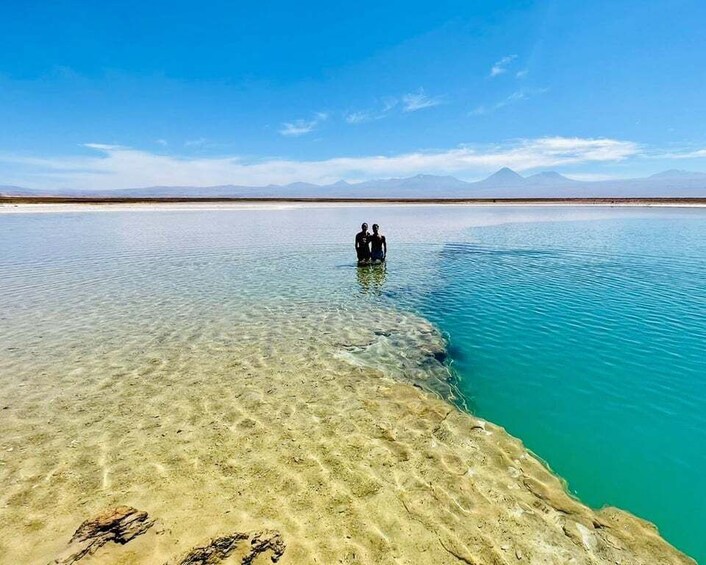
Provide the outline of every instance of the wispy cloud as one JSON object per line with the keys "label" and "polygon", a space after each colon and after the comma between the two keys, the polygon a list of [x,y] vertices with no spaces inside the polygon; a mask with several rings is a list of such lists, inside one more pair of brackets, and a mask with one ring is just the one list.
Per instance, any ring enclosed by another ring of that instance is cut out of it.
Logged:
{"label": "wispy cloud", "polygon": [[155,140],[155,143],[161,146],[165,147],[169,144],[168,143],[165,139],[160,138]]}
{"label": "wispy cloud", "polygon": [[370,121],[379,118],[380,116],[373,115],[370,111],[356,111],[345,114],[345,121],[349,124],[358,124]]}
{"label": "wispy cloud", "polygon": [[490,114],[500,109],[511,105],[548,92],[549,88],[537,88],[533,89],[520,89],[510,94],[510,95],[495,103],[490,105],[480,105],[470,112],[470,115],[474,115],[477,116]]}
{"label": "wispy cloud", "polygon": [[344,118],[347,123],[354,125],[382,119],[388,116],[399,104],[399,99],[392,97],[385,97],[376,107],[369,109],[350,112],[345,114]]}
{"label": "wispy cloud", "polygon": [[443,103],[443,97],[439,96],[433,97],[429,97],[421,87],[417,92],[405,94],[402,98],[403,110],[405,112],[412,112],[431,107],[437,106]]}
{"label": "wispy cloud", "polygon": [[650,155],[650,157],[654,158],[663,159],[691,159],[706,158],[706,148],[702,149],[692,149],[681,151],[673,151],[662,153]]}
{"label": "wispy cloud", "polygon": [[105,189],[160,185],[203,186],[226,184],[256,185],[283,184],[298,181],[329,183],[342,179],[354,181],[385,177],[408,176],[421,173],[453,174],[466,178],[475,178],[505,165],[520,170],[596,162],[614,162],[641,155],[641,149],[635,142],[602,138],[547,137],[535,139],[523,139],[496,145],[464,145],[444,150],[411,152],[392,156],[339,157],[323,160],[307,161],[278,158],[254,160],[239,156],[199,157],[170,156],[121,146],[98,144],[86,144],[97,154],[91,155],[40,158],[0,154],[5,182],[35,188],[82,188]]}
{"label": "wispy cloud", "polygon": [[494,77],[498,76],[507,72],[507,68],[517,57],[517,55],[512,55],[506,56],[497,61],[491,68],[489,76]]}
{"label": "wispy cloud", "polygon": [[392,97],[387,97],[382,100],[383,105],[382,110],[382,114],[386,114],[390,112],[398,106],[399,102],[398,98]]}
{"label": "wispy cloud", "polygon": [[323,112],[317,112],[313,118],[309,120],[303,119],[299,119],[292,122],[284,122],[279,130],[280,134],[284,136],[297,137],[307,134],[315,130],[320,124],[328,119],[329,115]]}
{"label": "wispy cloud", "polygon": [[516,78],[521,79],[525,78],[528,74],[529,71],[526,69],[522,69],[515,74]]}
{"label": "wispy cloud", "polygon": [[384,118],[399,108],[403,113],[409,113],[436,106],[445,102],[443,96],[436,96],[432,97],[426,94],[422,87],[418,91],[405,94],[399,98],[393,97],[388,97],[383,99],[381,104],[374,108],[347,113],[345,117],[346,122],[354,125]]}

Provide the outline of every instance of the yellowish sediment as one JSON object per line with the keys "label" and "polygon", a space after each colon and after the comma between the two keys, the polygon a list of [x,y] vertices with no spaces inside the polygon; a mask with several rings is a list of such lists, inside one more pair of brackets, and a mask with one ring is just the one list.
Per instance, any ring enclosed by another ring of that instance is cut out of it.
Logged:
{"label": "yellowish sediment", "polygon": [[[0,562],[5,563],[47,563],[60,554],[80,523],[108,508],[125,504],[148,512],[158,525],[123,546],[109,543],[80,563],[165,563],[221,534],[268,529],[279,531],[287,547],[280,563],[535,564],[653,564],[693,563],[663,540],[653,526],[617,509],[591,510],[566,494],[563,483],[501,428],[466,413],[410,382],[434,384],[441,368],[436,358],[442,340],[424,320],[379,310],[356,316],[312,308],[295,314],[284,308],[250,312],[247,327],[225,318],[215,329],[181,328],[177,337],[167,335],[148,344],[87,343],[38,362],[30,375],[24,358],[5,351],[0,362],[0,427]],[[339,325],[334,332],[320,329]]]}

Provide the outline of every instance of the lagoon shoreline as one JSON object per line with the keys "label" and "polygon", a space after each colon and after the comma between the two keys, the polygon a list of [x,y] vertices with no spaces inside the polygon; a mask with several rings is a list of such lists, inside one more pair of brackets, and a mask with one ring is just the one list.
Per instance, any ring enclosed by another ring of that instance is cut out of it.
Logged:
{"label": "lagoon shoreline", "polygon": [[413,207],[428,206],[482,208],[535,207],[582,208],[706,208],[706,198],[576,198],[558,199],[554,198],[540,199],[334,199],[312,198],[122,198],[90,198],[14,197],[0,196],[0,214],[99,211],[172,211],[255,210],[305,208],[371,207],[376,206]]}
{"label": "lagoon shoreline", "polygon": [[[121,370],[125,377],[98,376],[102,363],[84,361],[90,346],[37,383],[34,400],[24,401],[19,386],[8,380],[3,386],[16,401],[0,414],[12,450],[4,459],[6,492],[0,517],[0,548],[7,557],[40,563],[61,555],[80,523],[126,504],[146,513],[156,525],[125,545],[107,543],[80,563],[168,563],[213,538],[243,531],[267,531],[284,541],[281,563],[411,563],[502,565],[513,563],[598,565],[619,563],[694,565],[694,561],[667,543],[652,524],[614,507],[592,510],[567,492],[566,483],[517,439],[498,426],[464,411],[434,385],[445,367],[437,359],[446,342],[435,327],[422,318],[390,311],[367,314],[365,330],[352,330],[351,320],[342,320],[338,339],[316,331],[331,316],[328,308],[295,315],[267,308],[252,315],[277,323],[254,343],[235,347],[228,355],[214,355],[213,340],[205,336],[185,356],[184,344],[167,342],[140,355]],[[415,342],[416,348],[388,349],[388,355],[400,354],[400,370],[376,368],[376,351],[397,339]],[[300,355],[299,342],[306,335],[322,353],[314,358]],[[42,423],[55,430],[51,438],[36,435]],[[180,383],[187,381],[190,393],[185,395]],[[48,405],[41,398],[54,397]]]}
{"label": "lagoon shoreline", "polygon": [[292,204],[422,204],[511,205],[589,205],[614,206],[706,206],[706,197],[591,197],[557,198],[553,197],[527,198],[373,198],[276,197],[124,197],[58,196],[17,196],[0,194],[0,205],[27,204],[90,204],[95,205],[140,204]]}
{"label": "lagoon shoreline", "polygon": [[[272,296],[249,295],[259,278],[246,279],[258,263],[243,262],[249,269],[208,271],[200,246],[194,256],[171,238],[167,249],[180,249],[165,265],[180,267],[174,294],[164,294],[149,263],[157,257],[142,250],[121,257],[131,265],[129,279],[117,277],[108,260],[115,252],[98,242],[80,253],[99,260],[86,270],[60,263],[53,276],[68,270],[78,276],[63,287],[39,285],[37,292],[56,300],[50,309],[7,310],[9,347],[0,357],[0,391],[9,399],[0,414],[4,435],[0,448],[0,480],[7,488],[0,498],[0,552],[11,562],[46,562],[61,554],[78,525],[113,508],[129,505],[157,520],[155,527],[126,545],[107,544],[83,563],[162,563],[218,536],[265,529],[277,532],[286,544],[281,563],[438,563],[511,564],[695,563],[664,540],[652,524],[612,507],[594,511],[567,492],[566,483],[517,439],[502,428],[457,407],[446,386],[447,343],[437,326],[406,309],[384,308],[372,299],[363,310],[345,300],[289,301],[273,290]],[[187,210],[175,204],[114,206],[50,204],[43,211]],[[303,207],[299,204],[238,204],[242,210]],[[218,274],[238,273],[239,293],[226,278]],[[15,285],[17,296],[33,295],[32,286]],[[124,222],[126,216],[93,216],[94,220]],[[132,297],[137,299],[105,302],[103,296]],[[29,264],[34,284],[42,270]],[[92,280],[86,273],[98,274],[97,264],[109,269]],[[56,218],[28,218],[32,223]],[[190,261],[199,268],[184,271]]]}

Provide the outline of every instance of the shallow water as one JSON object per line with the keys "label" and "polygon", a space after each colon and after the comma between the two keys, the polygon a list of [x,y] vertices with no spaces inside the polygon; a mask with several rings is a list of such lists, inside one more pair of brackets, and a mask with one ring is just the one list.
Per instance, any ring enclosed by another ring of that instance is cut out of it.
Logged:
{"label": "shallow water", "polygon": [[[49,537],[57,529],[45,515],[54,511],[80,522],[88,491],[113,488],[121,475],[132,476],[124,492],[153,489],[155,477],[181,465],[152,440],[146,423],[154,416],[166,429],[184,427],[191,440],[182,456],[190,464],[214,455],[198,452],[210,437],[202,429],[204,412],[223,403],[216,397],[229,380],[228,367],[254,375],[264,368],[286,380],[305,370],[343,371],[345,364],[382,370],[393,377],[423,385],[508,428],[569,481],[569,487],[590,505],[614,504],[655,522],[670,541],[698,559],[704,557],[704,464],[706,389],[704,357],[706,306],[702,280],[706,280],[706,212],[697,210],[427,207],[282,208],[269,210],[149,211],[0,215],[0,319],[0,384],[4,430],[0,450],[0,472],[7,489],[0,500],[5,512],[0,527],[22,522],[28,541],[32,531]],[[352,237],[361,220],[381,223],[391,243],[389,265],[383,270],[355,268]],[[448,387],[439,337],[420,314],[447,334],[457,387]],[[113,425],[101,427],[105,437],[93,437],[85,430],[114,408]],[[255,426],[245,414],[233,414],[228,426]],[[4,535],[1,542],[17,552],[28,548]],[[61,489],[36,488],[40,477],[47,484],[59,477]],[[199,389],[204,397],[190,398],[189,391]],[[206,374],[215,384],[203,389]],[[134,418],[138,429],[125,429]],[[71,469],[94,469],[85,475]],[[174,414],[162,413],[172,403]]]}

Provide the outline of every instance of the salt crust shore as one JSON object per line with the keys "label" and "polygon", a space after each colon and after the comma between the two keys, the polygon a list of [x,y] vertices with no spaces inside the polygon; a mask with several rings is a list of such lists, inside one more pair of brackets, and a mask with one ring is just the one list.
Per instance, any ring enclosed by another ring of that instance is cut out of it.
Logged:
{"label": "salt crust shore", "polygon": [[102,204],[86,203],[47,203],[36,204],[22,203],[0,203],[0,214],[25,213],[79,212],[94,211],[108,212],[115,211],[155,211],[222,210],[248,210],[257,209],[268,210],[302,208],[371,207],[409,207],[432,206],[459,207],[542,207],[623,208],[646,207],[669,208],[706,208],[705,203],[663,202],[659,203],[635,200],[637,201],[612,203],[598,202],[594,203],[570,202],[513,202],[461,203],[457,202],[441,203],[435,202],[413,203],[391,202],[312,202],[244,202],[200,203],[196,202],[182,203],[177,202],[167,203],[106,203]]}
{"label": "salt crust shore", "polygon": [[[666,543],[651,524],[612,507],[593,511],[567,494],[563,482],[501,428],[464,412],[424,387],[449,395],[444,368],[439,361],[443,338],[423,319],[391,312],[369,312],[364,316],[313,309],[298,314],[270,309],[246,314],[253,331],[236,341],[228,332],[233,319],[215,333],[182,332],[187,337],[143,344],[141,349],[116,341],[74,343],[65,357],[39,360],[32,375],[23,374],[21,352],[0,352],[0,390],[8,408],[0,410],[0,480],[0,563],[47,563],[60,553],[79,524],[107,508],[126,504],[147,512],[159,525],[125,545],[108,544],[80,563],[110,564],[165,563],[218,535],[268,528],[279,532],[287,546],[280,563],[531,564],[685,564],[694,562]],[[327,324],[339,329],[324,335],[317,329]],[[255,563],[270,562],[266,555]]]}

